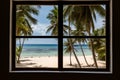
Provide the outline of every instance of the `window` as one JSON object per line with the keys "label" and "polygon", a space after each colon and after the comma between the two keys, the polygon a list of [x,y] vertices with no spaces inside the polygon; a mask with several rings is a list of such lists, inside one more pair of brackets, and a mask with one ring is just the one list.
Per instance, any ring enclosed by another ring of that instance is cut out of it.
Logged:
{"label": "window", "polygon": [[88,1],[78,1],[80,2],[72,1],[62,1],[64,2],[55,1],[52,3],[48,1],[15,1],[13,2],[12,23],[12,40],[11,38],[12,43],[11,48],[12,46],[12,50],[10,54],[10,71],[14,71],[17,72],[21,71],[26,72],[24,71],[35,72],[33,71],[40,72],[44,72],[42,71],[49,72],[82,72],[80,71],[87,72],[109,72],[111,68],[111,64],[110,61],[111,57],[110,46],[111,46],[110,39],[110,20],[109,18],[110,14],[109,1],[96,1],[92,2]]}

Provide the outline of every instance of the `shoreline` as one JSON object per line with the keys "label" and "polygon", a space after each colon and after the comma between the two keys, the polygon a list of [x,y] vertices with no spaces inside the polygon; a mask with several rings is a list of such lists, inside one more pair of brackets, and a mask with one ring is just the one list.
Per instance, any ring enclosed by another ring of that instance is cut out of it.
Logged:
{"label": "shoreline", "polygon": [[[21,57],[21,60],[20,58],[21,63],[20,64],[16,63],[16,68],[58,68],[58,56],[33,56],[29,57]],[[72,61],[72,66],[70,66],[70,56],[63,56],[63,68],[79,68],[77,64],[76,60],[74,56],[71,57]],[[85,61],[83,56],[78,56],[78,58],[82,67],[80,68],[96,68],[92,65],[94,64],[92,57],[93,56],[88,55],[90,56],[86,56],[86,58],[88,62],[89,66],[90,65],[92,66],[88,67]],[[97,62],[99,67],[97,68],[106,68],[106,62],[104,61],[97,60]]]}

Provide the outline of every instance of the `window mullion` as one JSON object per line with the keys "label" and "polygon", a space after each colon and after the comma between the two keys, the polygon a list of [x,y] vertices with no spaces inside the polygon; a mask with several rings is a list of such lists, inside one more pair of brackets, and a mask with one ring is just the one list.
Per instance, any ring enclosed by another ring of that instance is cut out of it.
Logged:
{"label": "window mullion", "polygon": [[58,47],[59,45],[58,54],[58,62],[59,68],[58,66],[59,70],[62,70],[63,66],[63,7],[61,3],[58,4],[59,8],[58,6],[58,13],[59,11],[58,16],[58,25],[59,23],[58,28],[58,37],[59,35],[58,42]]}

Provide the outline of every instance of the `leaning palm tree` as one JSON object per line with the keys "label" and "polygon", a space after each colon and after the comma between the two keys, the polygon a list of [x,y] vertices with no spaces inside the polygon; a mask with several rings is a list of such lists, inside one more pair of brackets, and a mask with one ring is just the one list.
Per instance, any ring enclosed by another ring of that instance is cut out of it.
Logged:
{"label": "leaning palm tree", "polygon": [[31,35],[33,31],[29,23],[25,18],[26,17],[17,17],[16,20],[16,36],[27,36]]}
{"label": "leaning palm tree", "polygon": [[[79,24],[74,24],[76,28],[76,30],[72,30],[72,33],[70,33],[74,36],[86,36],[84,28],[81,24],[77,25]],[[89,65],[85,56],[85,55],[84,51],[82,47],[82,43],[83,43],[87,42],[85,38],[76,38],[76,43],[77,41],[80,46],[80,48],[82,52],[84,58],[87,65],[88,67]]]}
{"label": "leaning palm tree", "polygon": [[[105,11],[103,7],[99,5],[97,6],[87,6],[81,7],[84,9],[82,10],[83,14],[81,16],[82,23],[84,23],[89,36],[92,36],[91,33],[92,35],[91,30],[94,31],[94,21],[92,20],[96,20],[96,14],[97,12],[100,16],[101,14],[101,17],[104,17],[105,15]],[[90,40],[92,52],[93,57],[94,61],[96,67],[98,68],[97,61],[96,60],[95,51],[93,45],[93,39],[90,38]]]}
{"label": "leaning palm tree", "polygon": [[38,7],[39,7],[41,6],[34,7],[36,6],[28,5],[17,5],[16,10],[16,15],[17,17],[21,16],[25,17],[28,21],[29,23],[36,24],[37,23],[37,19],[36,19],[31,15],[33,14],[34,15],[38,15],[39,13]]}
{"label": "leaning palm tree", "polygon": [[69,39],[70,45],[72,49],[73,55],[74,55],[79,67],[81,68],[81,65],[77,56],[74,49],[74,44],[72,44],[72,39]]}
{"label": "leaning palm tree", "polygon": [[[64,20],[67,16],[68,18],[68,28],[69,26],[68,30],[68,34],[70,37],[71,33],[71,26],[70,28],[71,24],[71,20],[72,22],[71,18],[71,14],[72,12],[70,10],[69,14],[70,12],[70,14],[67,15],[65,14],[69,12],[67,11],[69,9],[65,8],[64,7],[63,14]],[[75,53],[74,49],[73,52],[73,53],[78,64],[81,69],[81,65],[76,54]],[[72,49],[75,47],[72,45],[72,39],[69,39],[70,45]],[[71,6],[70,5],[70,7],[71,7]]]}
{"label": "leaning palm tree", "polygon": [[[49,28],[47,30],[46,33],[51,32],[51,35],[56,36],[58,35],[58,7],[56,6],[55,5],[53,10],[51,10],[51,11],[48,15],[47,17],[50,21],[51,25],[47,27]],[[67,33],[66,29],[67,30],[68,30],[68,26],[67,25],[63,25],[63,31],[66,35]]]}
{"label": "leaning palm tree", "polygon": [[[72,51],[73,51],[70,45],[69,39],[66,39],[66,41],[64,41],[63,45],[65,46],[64,51],[65,49],[65,53],[70,53],[70,67],[72,65],[71,54],[72,56]],[[74,44],[75,40],[74,42],[72,38],[72,44]],[[76,50],[76,49],[75,48],[75,50]]]}
{"label": "leaning palm tree", "polygon": [[[76,5],[78,6],[72,5],[68,6],[65,6],[64,13],[63,15],[66,16],[71,19],[72,22],[75,22],[79,24],[80,23],[84,24],[85,29],[86,27],[86,31],[90,37],[91,35],[91,31],[94,31],[94,19],[96,22],[96,13],[97,13],[102,17],[106,16],[105,15],[105,10],[101,5],[91,6],[93,5],[83,6]],[[94,40],[90,39],[91,46],[93,58],[94,62],[96,67],[98,68],[97,61],[96,61],[94,49],[93,45],[93,41]],[[70,16],[67,16],[68,15]]]}
{"label": "leaning palm tree", "polygon": [[[16,35],[19,36],[31,36],[33,32],[32,28],[30,26],[27,21],[25,21],[21,22],[25,24],[18,23],[22,25],[18,25],[18,24],[16,25],[20,27],[16,27]],[[22,38],[17,38],[19,39],[15,39],[19,41],[19,45],[18,50],[16,47],[17,51],[16,53],[17,55],[17,63],[20,63],[20,58],[24,44],[26,38],[20,39]]]}
{"label": "leaning palm tree", "polygon": [[51,11],[48,15],[47,17],[50,21],[51,24],[48,28],[46,32],[47,32],[47,33],[51,31],[51,35],[56,36],[58,35],[58,7],[56,6],[55,5],[53,10],[51,10]]}
{"label": "leaning palm tree", "polygon": [[[37,20],[34,18],[33,18],[31,14],[39,15],[38,14],[38,8],[37,10],[34,6],[26,5],[17,5],[16,12],[16,36],[28,36],[32,35],[33,31],[30,25],[30,23],[35,24],[37,23]],[[17,63],[20,63],[20,58],[24,44],[25,40],[25,38],[21,39],[21,38],[15,40],[19,40],[19,45],[20,46],[16,47]]]}
{"label": "leaning palm tree", "polygon": [[[34,15],[38,15],[39,11],[37,8],[37,7],[30,5],[17,5],[16,8],[16,34],[17,36],[21,36],[24,34],[20,35],[19,33],[24,30],[26,29],[27,31],[33,30],[32,29],[30,25],[32,24],[36,24],[37,23],[37,19],[36,19],[31,15],[33,14]],[[27,28],[26,26],[27,24]],[[40,6],[39,5],[39,7],[40,7]],[[27,29],[28,29],[29,30],[27,30]]]}
{"label": "leaning palm tree", "polygon": [[64,46],[66,46],[65,51],[65,53],[68,53],[69,51],[70,55],[70,65],[72,65],[72,62],[71,57],[72,53],[73,53],[77,62],[79,67],[81,68],[81,65],[78,59],[76,53],[75,55],[75,51],[77,51],[74,47],[75,39],[68,39],[66,40],[68,41],[64,42]]}
{"label": "leaning palm tree", "polygon": [[[28,36],[32,35],[33,31],[26,19],[23,17],[19,17],[18,19],[17,17],[16,24],[16,35],[19,36]],[[25,40],[25,38],[21,39],[20,37],[19,39],[16,40],[19,40],[19,47],[15,49],[17,49],[16,56],[17,54],[17,63],[20,63],[20,56],[22,52],[23,47]]]}

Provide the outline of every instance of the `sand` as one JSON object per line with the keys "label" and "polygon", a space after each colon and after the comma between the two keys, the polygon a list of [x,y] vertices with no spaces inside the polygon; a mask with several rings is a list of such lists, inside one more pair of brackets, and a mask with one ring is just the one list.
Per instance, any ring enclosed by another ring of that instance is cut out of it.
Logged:
{"label": "sand", "polygon": [[[16,62],[16,68],[58,68],[58,57],[56,56],[42,56],[38,57],[21,57],[20,61],[22,62],[18,64]],[[79,66],[78,66],[75,58],[74,57],[73,55],[72,58],[72,65],[70,65],[70,57],[68,56],[64,56],[63,59],[63,68],[79,68]],[[83,69],[84,68],[95,68],[94,63],[92,57],[93,56],[86,56],[88,62],[90,66],[88,67],[85,61],[83,56],[78,56],[78,58]],[[106,68],[106,65],[105,61],[103,61],[97,60],[97,61],[99,68]]]}

